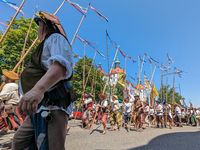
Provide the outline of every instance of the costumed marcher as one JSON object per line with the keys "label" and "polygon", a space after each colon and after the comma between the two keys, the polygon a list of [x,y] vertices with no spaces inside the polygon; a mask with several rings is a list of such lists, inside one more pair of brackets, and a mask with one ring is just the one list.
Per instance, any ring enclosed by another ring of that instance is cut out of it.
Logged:
{"label": "costumed marcher", "polygon": [[192,126],[197,126],[197,120],[195,115],[196,113],[195,109],[192,108],[194,107],[191,107],[190,112],[190,122]]}
{"label": "costumed marcher", "polygon": [[144,106],[143,102],[140,100],[139,95],[135,95],[134,97],[135,99],[134,103],[132,107],[132,112],[131,112],[132,114],[136,113],[136,126],[137,130],[135,131],[140,132],[144,131],[143,130],[142,128],[143,126],[143,119],[144,121],[143,117],[144,118],[143,114],[143,110]]}
{"label": "costumed marcher", "polygon": [[196,111],[196,117],[198,121],[198,122],[200,126],[200,109],[199,107]]}
{"label": "costumed marcher", "polygon": [[151,122],[151,124],[154,124],[155,121],[154,116],[154,110],[152,106],[150,106],[149,113],[149,126]]}
{"label": "costumed marcher", "polygon": [[[171,105],[166,102],[166,100],[164,100],[163,103],[164,104],[163,107],[163,116],[165,120],[166,117],[166,109],[167,111],[167,119],[169,122],[170,123],[169,128],[172,129],[172,118],[171,109]],[[166,129],[166,125],[167,126],[165,121],[164,120],[164,125]]]}
{"label": "costumed marcher", "polygon": [[183,127],[182,125],[181,118],[181,110],[178,104],[175,104],[175,120],[177,124],[177,128],[178,126]]}
{"label": "costumed marcher", "polygon": [[125,124],[124,128],[127,128],[127,123],[128,125],[131,117],[131,109],[132,105],[128,99],[127,97],[124,101],[124,116]]}
{"label": "costumed marcher", "polygon": [[115,95],[113,95],[113,101],[111,101],[112,103],[110,108],[111,112],[110,119],[111,128],[109,129],[110,131],[114,130],[114,125],[115,121],[117,123],[117,127],[116,131],[119,131],[122,124],[122,122],[121,115],[119,109],[119,104],[118,97]]}
{"label": "costumed marcher", "polygon": [[51,14],[46,12],[40,11],[34,19],[38,27],[38,38],[41,42],[38,46],[36,50],[32,53],[30,62],[24,70],[21,75],[21,80],[19,84],[21,88],[21,92],[24,94],[19,103],[18,106],[19,113],[24,113],[28,115],[27,119],[24,122],[17,131],[14,136],[12,145],[12,149],[15,150],[34,149],[35,150],[64,150],[65,148],[66,130],[68,122],[69,115],[71,115],[76,97],[72,86],[70,82],[73,76],[73,59],[72,50],[64,30],[62,26],[57,17]]}
{"label": "costumed marcher", "polygon": [[100,94],[98,95],[100,99],[100,101],[98,105],[100,111],[102,115],[102,123],[104,128],[103,133],[104,134],[106,134],[107,130],[106,126],[106,122],[108,114],[108,108],[107,110],[108,106],[108,103],[106,99],[105,100],[105,95],[104,94]]}
{"label": "costumed marcher", "polygon": [[6,83],[5,84],[3,87],[1,92],[0,93],[1,110],[0,119],[0,126],[1,134],[6,134],[9,129],[11,130],[15,130],[16,131],[23,122],[23,119],[18,112],[17,105],[17,104],[20,100],[20,94],[18,89],[18,85],[15,81],[19,79],[17,74],[13,71],[9,71],[5,69],[2,72],[4,76],[2,80]]}
{"label": "costumed marcher", "polygon": [[157,123],[158,121],[157,126],[158,129],[159,127],[159,121],[161,124],[161,128],[163,128],[163,125],[164,121],[162,120],[163,112],[163,106],[162,106],[160,101],[158,100],[157,99],[155,108]]}
{"label": "costumed marcher", "polygon": [[92,101],[93,95],[90,93],[88,92],[86,93],[87,97],[84,101],[84,106],[85,106],[84,108],[85,110],[83,115],[83,119],[86,126],[85,125],[85,129],[89,129],[89,124],[88,126],[89,122],[91,126],[92,122],[92,113],[93,107],[92,109],[93,99]]}
{"label": "costumed marcher", "polygon": [[[144,106],[143,110],[144,114],[144,119],[143,123],[148,125],[148,128],[150,128],[150,123],[148,119],[149,111],[149,107],[147,102],[143,102]],[[146,128],[145,126],[144,128]]]}
{"label": "costumed marcher", "polygon": [[93,108],[92,113],[92,118],[96,120],[96,118],[94,118],[96,112],[96,108],[98,104],[97,103],[96,101],[93,101],[92,108]]}
{"label": "costumed marcher", "polygon": [[184,108],[182,108],[181,111],[181,122],[184,123],[186,122],[185,119],[186,114],[185,113]]}

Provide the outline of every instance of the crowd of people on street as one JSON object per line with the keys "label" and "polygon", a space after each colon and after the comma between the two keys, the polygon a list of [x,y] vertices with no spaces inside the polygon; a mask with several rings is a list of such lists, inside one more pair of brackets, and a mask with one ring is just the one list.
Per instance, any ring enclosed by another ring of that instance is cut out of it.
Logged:
{"label": "crowd of people on street", "polygon": [[155,106],[148,106],[148,103],[140,100],[139,95],[134,95],[134,102],[130,102],[128,98],[124,99],[121,107],[117,96],[113,95],[108,101],[104,94],[99,94],[100,101],[98,102],[92,100],[93,96],[89,92],[85,94],[83,101],[82,99],[83,105],[83,110],[84,114],[82,119],[84,124],[84,129],[89,129],[94,121],[98,124],[103,123],[103,134],[106,134],[107,131],[106,124],[110,122],[111,128],[108,130],[113,131],[114,129],[114,124],[118,125],[115,131],[120,131],[121,127],[129,131],[131,126],[134,125],[134,127],[137,132],[141,132],[145,129],[150,129],[154,124],[156,128],[167,128],[172,129],[172,126],[179,127],[183,127],[183,122],[185,125],[198,126],[198,122],[200,126],[200,108],[198,109],[191,107],[187,109],[187,107],[185,108],[180,107],[180,105],[176,103],[172,105],[163,100],[162,103],[157,99]]}

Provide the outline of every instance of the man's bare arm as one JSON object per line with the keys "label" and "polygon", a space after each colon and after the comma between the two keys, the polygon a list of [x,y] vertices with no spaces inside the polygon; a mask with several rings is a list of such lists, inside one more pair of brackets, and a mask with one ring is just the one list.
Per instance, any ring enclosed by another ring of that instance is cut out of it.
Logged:
{"label": "man's bare arm", "polygon": [[24,113],[28,115],[36,113],[38,104],[40,103],[44,96],[44,93],[49,89],[63,78],[65,74],[66,70],[66,68],[62,66],[59,62],[54,62],[45,74],[36,84],[31,90],[24,95],[18,105],[18,107],[20,114]]}

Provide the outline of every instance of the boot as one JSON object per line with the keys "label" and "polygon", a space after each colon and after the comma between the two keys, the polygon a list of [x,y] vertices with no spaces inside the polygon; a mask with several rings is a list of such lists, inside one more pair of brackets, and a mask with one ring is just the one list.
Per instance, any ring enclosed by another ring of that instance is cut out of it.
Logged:
{"label": "boot", "polygon": [[105,126],[104,129],[103,134],[106,134],[107,130],[107,128]]}

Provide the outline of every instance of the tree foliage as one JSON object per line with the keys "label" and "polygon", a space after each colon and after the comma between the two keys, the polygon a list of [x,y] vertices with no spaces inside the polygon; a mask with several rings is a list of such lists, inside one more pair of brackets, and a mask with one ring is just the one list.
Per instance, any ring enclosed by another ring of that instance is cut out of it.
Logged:
{"label": "tree foliage", "polygon": [[118,96],[118,99],[123,100],[123,88],[121,84],[117,83],[115,89],[115,93],[114,94]]}
{"label": "tree foliage", "polygon": [[[97,101],[99,101],[98,93],[99,94],[103,92],[104,84],[105,86],[105,81],[102,80],[103,76],[103,74],[96,70],[96,67],[92,66],[92,59],[86,56],[86,60],[85,65],[86,63],[85,72],[85,83],[90,69],[91,66],[92,67],[88,80],[84,93],[89,92],[91,93],[96,96],[92,99],[95,99]],[[79,59],[75,66],[73,73],[73,78],[72,82],[71,82],[77,95],[78,95],[78,99],[76,103],[80,100],[83,90],[83,75],[84,61],[83,59]],[[95,95],[94,92],[94,88],[95,90]],[[92,91],[93,88],[93,93]]]}
{"label": "tree foliage", "polygon": [[[169,104],[172,104],[173,88],[168,88],[170,87],[168,84],[168,87],[167,100]],[[180,93],[174,92],[174,102],[178,103],[179,105],[180,103],[180,99],[185,99],[180,95],[178,94]],[[162,99],[166,99],[166,86],[163,86],[162,93]],[[157,92],[159,92],[159,97],[161,101],[161,89]]]}
{"label": "tree foliage", "polygon": [[[12,70],[20,59],[25,39],[26,33],[27,35],[28,29],[32,18],[26,19],[24,17],[20,16],[20,19],[15,19],[8,32],[3,41],[0,45],[0,73],[2,73],[2,70],[5,69]],[[28,39],[25,48],[26,51],[29,48],[32,43],[31,39],[32,40],[34,40],[37,36],[37,28],[38,28],[37,24],[33,21],[29,34]],[[26,57],[24,62],[24,66],[28,66],[27,65],[30,60],[30,57],[32,52],[30,52]],[[33,52],[36,48],[36,46],[33,46],[32,50]],[[1,37],[2,37],[3,33],[1,31],[0,36]],[[10,22],[11,21],[7,21],[8,25]],[[36,42],[39,43],[39,41]]]}

